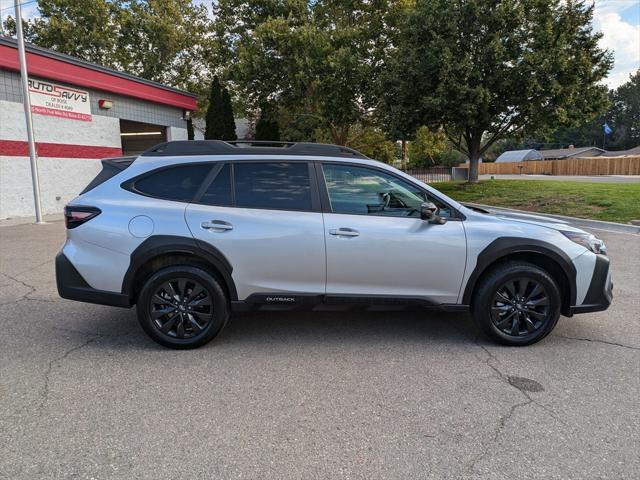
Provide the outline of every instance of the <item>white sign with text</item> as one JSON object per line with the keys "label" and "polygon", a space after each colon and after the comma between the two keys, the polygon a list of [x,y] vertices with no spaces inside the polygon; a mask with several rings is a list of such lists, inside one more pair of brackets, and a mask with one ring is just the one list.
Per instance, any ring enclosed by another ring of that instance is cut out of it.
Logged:
{"label": "white sign with text", "polygon": [[40,80],[29,79],[29,86],[32,112],[36,114],[52,116],[82,121],[91,121],[92,117],[91,113],[89,93],[85,91],[63,86]]}

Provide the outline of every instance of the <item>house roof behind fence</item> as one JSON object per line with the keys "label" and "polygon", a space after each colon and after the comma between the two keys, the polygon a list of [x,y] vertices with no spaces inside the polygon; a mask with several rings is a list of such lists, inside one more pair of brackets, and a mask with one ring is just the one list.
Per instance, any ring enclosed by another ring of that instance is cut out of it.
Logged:
{"label": "house roof behind fence", "polygon": [[554,149],[544,150],[540,150],[539,152],[544,159],[560,159],[581,156],[599,156],[606,153],[603,149],[596,147],[581,147],[577,148]]}
{"label": "house roof behind fence", "polygon": [[526,150],[516,150],[506,151],[501,154],[496,160],[496,162],[517,162],[531,160],[539,160],[543,159],[542,155],[538,151],[531,149]]}
{"label": "house roof behind fence", "polygon": [[610,157],[619,156],[633,156],[640,155],[640,146],[638,146],[627,150],[617,151],[608,151],[606,152],[606,156],[612,156]]}

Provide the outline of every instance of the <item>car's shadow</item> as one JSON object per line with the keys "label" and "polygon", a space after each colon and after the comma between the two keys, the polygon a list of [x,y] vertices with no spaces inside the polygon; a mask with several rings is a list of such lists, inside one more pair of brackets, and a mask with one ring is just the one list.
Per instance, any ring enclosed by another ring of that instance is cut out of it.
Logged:
{"label": "car's shadow", "polygon": [[[423,310],[382,312],[374,311],[325,312],[304,311],[292,312],[263,312],[232,316],[223,332],[209,344],[201,348],[255,348],[259,346],[293,345],[303,347],[322,345],[359,346],[382,343],[387,344],[420,343],[425,345],[460,344],[472,344],[478,335],[478,328],[467,314]],[[138,324],[134,309],[117,313],[112,309],[100,308],[77,333],[95,338],[95,344],[105,348],[122,349],[165,349],[148,338]]]}

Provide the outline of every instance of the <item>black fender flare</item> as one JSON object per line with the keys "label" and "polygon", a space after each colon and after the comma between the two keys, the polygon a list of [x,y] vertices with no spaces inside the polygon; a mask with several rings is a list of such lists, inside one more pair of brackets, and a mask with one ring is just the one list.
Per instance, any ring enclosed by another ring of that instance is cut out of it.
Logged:
{"label": "black fender flare", "polygon": [[568,307],[575,304],[576,296],[576,269],[574,264],[566,253],[556,246],[547,242],[534,239],[518,237],[499,237],[486,246],[478,256],[476,265],[467,281],[463,295],[463,304],[469,305],[477,282],[481,275],[493,264],[503,258],[515,253],[528,253],[541,254],[558,264],[568,279],[569,299]]}
{"label": "black fender flare", "polygon": [[167,254],[184,254],[199,257],[209,264],[219,273],[226,285],[231,301],[237,301],[237,291],[232,277],[233,267],[226,257],[216,248],[208,243],[200,242],[191,237],[164,235],[156,235],[146,239],[132,252],[129,266],[122,282],[122,293],[131,296],[134,290],[134,280],[140,267],[155,257]]}

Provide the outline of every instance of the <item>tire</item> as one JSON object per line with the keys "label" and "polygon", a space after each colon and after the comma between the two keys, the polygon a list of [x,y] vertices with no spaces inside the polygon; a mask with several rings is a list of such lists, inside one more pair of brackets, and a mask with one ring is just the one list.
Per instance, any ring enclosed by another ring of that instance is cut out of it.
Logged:
{"label": "tire", "polygon": [[507,262],[497,266],[483,276],[474,293],[471,310],[473,318],[488,337],[501,344],[512,346],[524,346],[538,342],[549,334],[558,322],[561,309],[561,296],[559,287],[553,277],[546,271],[532,264],[524,262]]}
{"label": "tire", "polygon": [[176,265],[163,268],[152,275],[147,279],[138,297],[137,306],[138,319],[144,331],[156,342],[166,347],[177,349],[187,349],[196,348],[209,342],[221,332],[229,319],[229,301],[219,281],[208,272],[196,266],[184,265]]}

